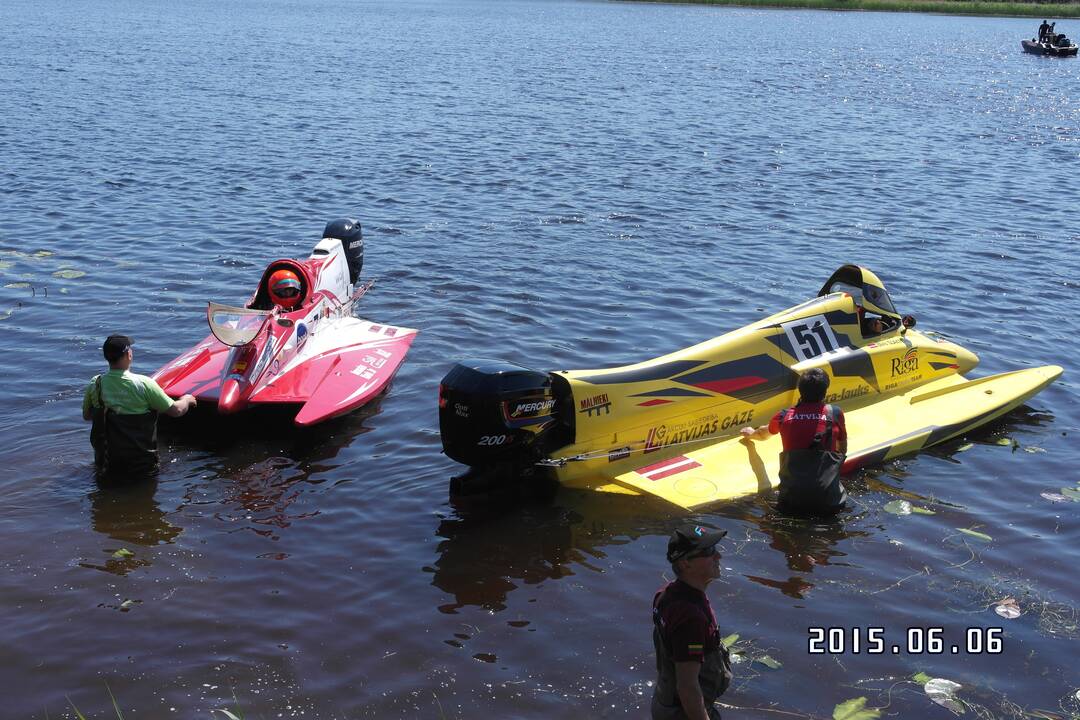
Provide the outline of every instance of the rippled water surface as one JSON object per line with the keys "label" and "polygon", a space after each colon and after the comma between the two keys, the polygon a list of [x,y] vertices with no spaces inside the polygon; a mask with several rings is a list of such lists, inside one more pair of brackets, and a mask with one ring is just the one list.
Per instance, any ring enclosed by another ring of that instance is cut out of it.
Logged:
{"label": "rippled water surface", "polygon": [[[763,497],[710,508],[695,519],[726,529],[724,577],[709,589],[725,633],[739,633],[742,654],[725,717],[830,717],[835,704],[860,695],[892,717],[951,718],[906,677],[920,671],[961,683],[960,698],[982,717],[1019,717],[1024,710],[1078,716],[1078,505],[1042,497],[1077,485],[1079,410],[1075,377],[1080,109],[1079,61],[1024,56],[1019,41],[1036,30],[1032,20],[521,0],[190,2],[5,0],[0,18],[0,324],[8,369],[0,412],[3,505],[0,509],[0,678],[6,717],[71,717],[68,698],[85,713],[113,716],[106,683],[128,717],[209,717],[212,709],[241,707],[247,717],[644,717],[653,676],[648,602],[665,575],[665,537],[684,516],[654,500],[560,493],[550,505],[453,507],[446,486],[459,467],[439,453],[435,386],[456,358],[497,356],[542,369],[615,365],[675,350],[808,298],[842,262],[869,264],[885,279],[899,307],[981,355],[980,374],[1054,362],[1067,372],[1023,409],[982,432],[854,477],[852,511],[840,526],[804,527],[776,517]],[[101,369],[100,340],[117,330],[137,337],[136,369],[149,373],[205,335],[204,301],[243,302],[269,259],[306,255],[327,220],[352,214],[365,223],[367,276],[379,278],[362,314],[422,331],[389,393],[360,413],[304,433],[277,416],[191,417],[162,428],[164,471],[156,485],[120,490],[97,487],[79,402],[85,381]],[[1004,654],[808,656],[807,626],[883,627],[889,643],[903,641],[908,626],[941,627],[951,643],[969,627],[1004,627]],[[937,514],[894,516],[884,505],[903,498]],[[1023,614],[1004,620],[992,605],[1011,595]]]}

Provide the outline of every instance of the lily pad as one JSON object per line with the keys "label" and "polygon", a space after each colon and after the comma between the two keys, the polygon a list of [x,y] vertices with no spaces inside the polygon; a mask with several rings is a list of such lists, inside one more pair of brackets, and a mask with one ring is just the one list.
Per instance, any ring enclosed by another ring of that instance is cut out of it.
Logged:
{"label": "lily pad", "polygon": [[721,641],[722,645],[727,649],[730,649],[738,640],[740,636],[737,632],[725,637]]}
{"label": "lily pad", "polygon": [[913,505],[911,508],[912,513],[918,514],[929,515],[936,515],[936,512],[932,510],[918,506]]}
{"label": "lily pad", "polygon": [[5,288],[12,289],[21,289],[30,287],[30,283],[26,282],[15,282],[13,283],[9,283],[4,285]]}
{"label": "lily pad", "polygon": [[755,661],[760,663],[771,669],[776,670],[782,668],[782,663],[767,655],[763,655],[758,657],[754,658]]}
{"label": "lily pad", "polygon": [[958,714],[964,713],[964,707],[954,695],[962,686],[955,682],[947,679],[939,678],[933,678],[924,685],[924,691],[932,701]]}
{"label": "lily pad", "polygon": [[134,556],[133,552],[125,548],[120,548],[112,554],[113,559],[114,558],[120,559]]}
{"label": "lily pad", "polygon": [[0,270],[4,270],[9,269],[13,266],[14,263],[10,261],[0,261]]}
{"label": "lily pad", "polygon": [[135,602],[130,599],[125,599],[120,605],[119,607],[126,610],[131,607]]}
{"label": "lily pad", "polygon": [[932,679],[932,677],[921,671],[912,676],[912,680],[920,684],[920,685],[924,685]]}
{"label": "lily pad", "polygon": [[1021,611],[1015,599],[1011,597],[1008,597],[995,604],[995,612],[1000,616],[1007,619],[1015,619],[1021,615]]}
{"label": "lily pad", "polygon": [[873,720],[881,716],[878,709],[874,708],[866,708],[867,697],[860,697],[847,700],[837,705],[834,709],[832,716],[834,720]]}
{"label": "lily pad", "polygon": [[967,528],[956,528],[961,532],[978,539],[989,542],[993,541],[993,538],[987,534],[980,532]]}
{"label": "lily pad", "polygon": [[996,442],[997,445],[1002,446],[1010,446],[1013,444],[1013,440],[1009,438],[999,438]]}
{"label": "lily pad", "polygon": [[1066,497],[1076,502],[1080,502],[1080,489],[1076,488],[1061,488],[1061,494]]}
{"label": "lily pad", "polygon": [[33,257],[41,258],[50,256],[54,254],[53,252],[45,250],[40,250],[33,253]]}
{"label": "lily pad", "polygon": [[883,509],[888,512],[898,515],[910,515],[913,511],[911,503],[906,500],[893,500],[887,503],[886,503]]}
{"label": "lily pad", "polygon": [[1012,604],[999,604],[999,606],[993,610],[1000,615],[1006,620],[1016,620],[1020,615],[1020,608],[1018,608]]}
{"label": "lily pad", "polygon": [[1023,448],[1025,452],[1030,453],[1045,453],[1046,451],[1045,449],[1037,446],[1027,446]]}
{"label": "lily pad", "polygon": [[966,443],[957,448],[957,452],[963,452],[971,449],[971,448],[975,446],[971,443]]}
{"label": "lily pad", "polygon": [[84,271],[69,268],[65,268],[52,273],[53,276],[62,279],[75,279],[87,275]]}
{"label": "lily pad", "polygon": [[1070,498],[1064,494],[1043,492],[1040,496],[1052,502],[1066,502],[1070,501]]}

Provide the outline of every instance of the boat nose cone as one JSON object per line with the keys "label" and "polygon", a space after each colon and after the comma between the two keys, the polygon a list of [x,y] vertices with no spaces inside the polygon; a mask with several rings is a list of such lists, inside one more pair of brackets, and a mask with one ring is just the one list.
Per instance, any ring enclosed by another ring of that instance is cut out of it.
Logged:
{"label": "boat nose cone", "polygon": [[230,414],[240,410],[240,387],[238,381],[232,378],[228,378],[223,382],[218,403],[218,412],[222,414]]}
{"label": "boat nose cone", "polygon": [[972,352],[964,348],[957,346],[956,351],[957,358],[958,374],[964,375],[976,367],[979,363],[979,358]]}

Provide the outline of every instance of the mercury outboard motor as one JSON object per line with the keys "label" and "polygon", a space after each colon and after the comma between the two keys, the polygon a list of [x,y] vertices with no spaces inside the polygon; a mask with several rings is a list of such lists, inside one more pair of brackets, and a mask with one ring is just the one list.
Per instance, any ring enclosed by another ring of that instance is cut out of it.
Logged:
{"label": "mercury outboard motor", "polygon": [[505,361],[474,360],[457,363],[443,379],[439,388],[439,423],[444,453],[453,460],[471,466],[467,474],[451,479],[452,494],[470,494],[491,489],[494,484],[533,478],[539,473],[534,463],[550,450],[567,443],[572,431],[572,404],[557,396],[551,375]]}
{"label": "mercury outboard motor", "polygon": [[357,219],[340,219],[327,223],[322,237],[341,240],[348,261],[350,284],[355,284],[360,275],[363,263],[364,248],[361,225]]}

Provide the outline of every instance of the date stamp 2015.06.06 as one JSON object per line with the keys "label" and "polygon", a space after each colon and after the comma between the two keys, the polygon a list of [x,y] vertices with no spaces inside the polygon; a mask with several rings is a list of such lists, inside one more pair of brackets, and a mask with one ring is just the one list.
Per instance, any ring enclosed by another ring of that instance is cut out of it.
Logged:
{"label": "date stamp 2015.06.06", "polygon": [[813,654],[963,654],[1001,654],[1003,650],[1002,627],[967,627],[960,636],[948,641],[945,636],[945,627],[909,627],[903,634],[888,642],[885,627],[818,627],[810,626],[808,630],[808,653]]}

